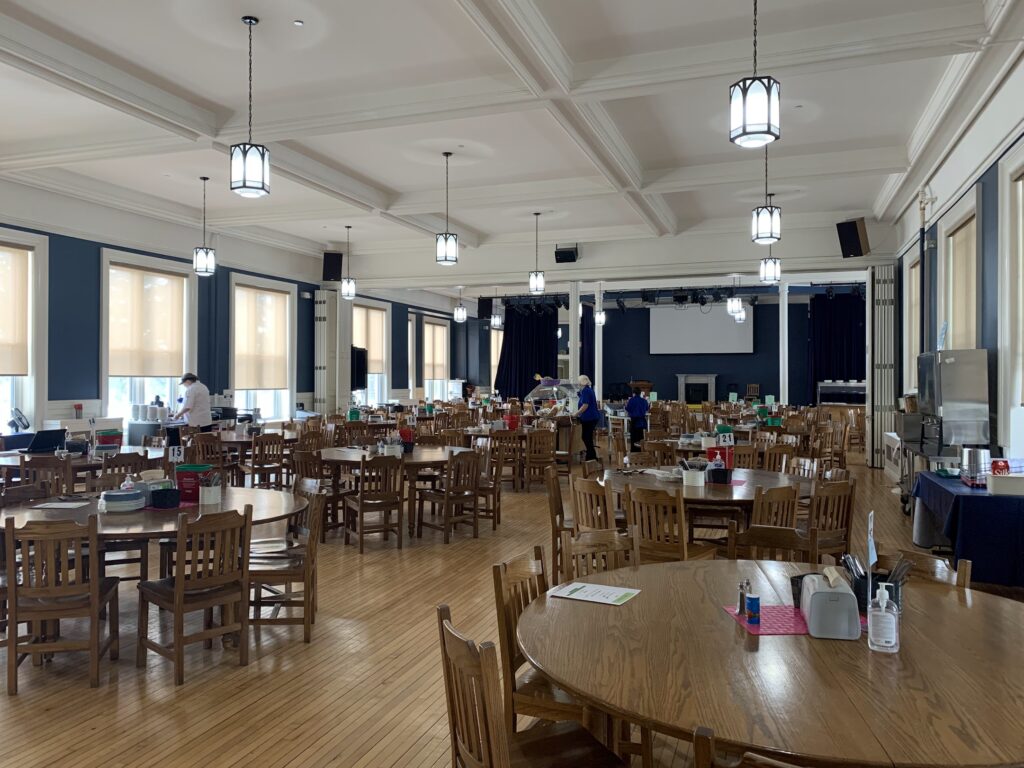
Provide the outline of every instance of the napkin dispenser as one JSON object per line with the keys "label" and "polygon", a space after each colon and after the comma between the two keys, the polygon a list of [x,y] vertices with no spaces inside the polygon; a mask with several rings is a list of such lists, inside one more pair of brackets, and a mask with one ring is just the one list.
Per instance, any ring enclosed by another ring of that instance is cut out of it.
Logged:
{"label": "napkin dispenser", "polygon": [[853,591],[845,580],[840,578],[835,586],[830,585],[829,581],[824,575],[810,574],[803,579],[801,587],[800,608],[812,637],[824,639],[857,640],[861,637],[861,625],[857,602]]}

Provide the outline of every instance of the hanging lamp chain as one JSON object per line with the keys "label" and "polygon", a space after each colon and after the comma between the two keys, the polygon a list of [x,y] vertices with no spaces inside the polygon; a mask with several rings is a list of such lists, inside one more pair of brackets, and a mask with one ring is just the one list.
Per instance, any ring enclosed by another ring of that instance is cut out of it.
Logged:
{"label": "hanging lamp chain", "polygon": [[539,271],[539,214],[535,214],[535,271]]}
{"label": "hanging lamp chain", "polygon": [[351,257],[350,232],[351,226],[346,224],[346,253],[347,259],[346,274],[346,278],[350,279]]}
{"label": "hanging lamp chain", "polygon": [[766,204],[769,199],[769,191],[768,193],[769,185],[768,174],[769,174],[768,151],[768,146],[766,143],[765,148],[764,156],[765,162],[765,192]]}
{"label": "hanging lamp chain", "polygon": [[449,231],[449,167],[450,152],[445,152],[445,184],[446,212],[445,210],[446,218],[445,229],[446,233]]}
{"label": "hanging lamp chain", "polygon": [[204,177],[203,184],[203,247],[205,248],[207,243],[206,230],[206,219],[207,197],[207,181]]}
{"label": "hanging lamp chain", "polygon": [[754,11],[753,18],[753,74],[755,78],[757,74],[757,58],[758,50],[757,46],[758,18],[758,0],[753,0],[753,7]]}
{"label": "hanging lamp chain", "polygon": [[248,65],[248,134],[249,144],[252,144],[253,102],[253,23],[248,25],[249,46]]}

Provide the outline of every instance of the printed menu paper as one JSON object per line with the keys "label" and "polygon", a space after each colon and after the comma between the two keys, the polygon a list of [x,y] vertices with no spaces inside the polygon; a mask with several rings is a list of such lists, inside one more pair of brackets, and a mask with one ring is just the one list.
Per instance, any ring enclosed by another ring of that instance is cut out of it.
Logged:
{"label": "printed menu paper", "polygon": [[641,590],[594,584],[573,582],[560,586],[551,592],[552,596],[611,605],[619,605],[623,604],[639,594]]}
{"label": "printed menu paper", "polygon": [[75,509],[88,506],[89,502],[48,502],[34,506],[33,509]]}

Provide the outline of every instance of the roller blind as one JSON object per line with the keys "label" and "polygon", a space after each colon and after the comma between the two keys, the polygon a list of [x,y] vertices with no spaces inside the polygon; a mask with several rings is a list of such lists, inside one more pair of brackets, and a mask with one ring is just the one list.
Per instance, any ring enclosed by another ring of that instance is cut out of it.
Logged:
{"label": "roller blind", "polygon": [[920,288],[921,262],[919,260],[910,265],[908,277],[907,296],[907,327],[908,331],[907,346],[909,354],[909,380],[912,387],[917,387],[917,357],[920,352],[920,321],[921,303]]}
{"label": "roller blind", "polygon": [[0,306],[2,310],[2,321],[0,325],[0,375],[11,376],[28,376],[29,274],[29,251],[0,244]]}
{"label": "roller blind", "polygon": [[365,348],[367,352],[367,374],[385,374],[385,345],[384,340],[386,316],[385,310],[356,305],[353,309],[353,346]]}
{"label": "roller blind", "polygon": [[503,342],[503,329],[491,329],[490,334],[490,362],[491,386],[495,387],[496,376],[501,354],[501,349]]}
{"label": "roller blind", "polygon": [[448,327],[444,325],[427,321],[424,325],[424,380],[442,380],[448,378]]}
{"label": "roller blind", "polygon": [[185,324],[185,277],[178,274],[116,264],[110,264],[108,285],[108,376],[163,377],[181,376],[184,364]]}
{"label": "roller blind", "polygon": [[976,343],[977,263],[976,258],[976,220],[973,216],[949,236],[946,278],[947,291],[946,316],[949,323],[948,337],[945,345],[947,349],[975,349]]}
{"label": "roller blind", "polygon": [[237,284],[234,289],[234,327],[233,332],[234,388],[244,390],[288,389],[289,293]]}

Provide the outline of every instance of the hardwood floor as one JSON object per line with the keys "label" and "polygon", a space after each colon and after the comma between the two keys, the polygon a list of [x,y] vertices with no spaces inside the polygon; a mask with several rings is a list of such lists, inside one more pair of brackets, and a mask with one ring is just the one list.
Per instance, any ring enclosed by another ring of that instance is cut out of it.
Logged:
{"label": "hardwood floor", "polygon": [[[363,556],[334,536],[320,550],[320,605],[311,645],[302,644],[302,627],[266,627],[254,634],[249,667],[239,667],[236,650],[193,646],[186,651],[185,685],[174,687],[172,665],[151,653],[145,670],[134,667],[136,588],[132,581],[120,586],[122,651],[120,661],[101,663],[101,688],[89,690],[85,655],[64,654],[42,667],[21,664],[18,696],[0,695],[0,766],[196,766],[450,766],[447,720],[439,664],[434,606],[441,601],[450,604],[456,625],[476,640],[497,639],[490,564],[549,541],[547,507],[543,489],[533,493],[504,493],[503,522],[496,534],[482,524],[479,540],[461,530],[446,548],[439,533],[426,531],[422,540],[407,541],[402,551],[371,536]],[[883,473],[866,469],[859,457],[851,471],[858,480],[856,543],[863,549],[866,511],[875,508],[877,538],[891,548],[911,546],[909,518],[904,517]],[[659,738],[656,753],[659,765],[686,766],[689,744]],[[169,633],[167,616],[150,618],[151,633]]]}

